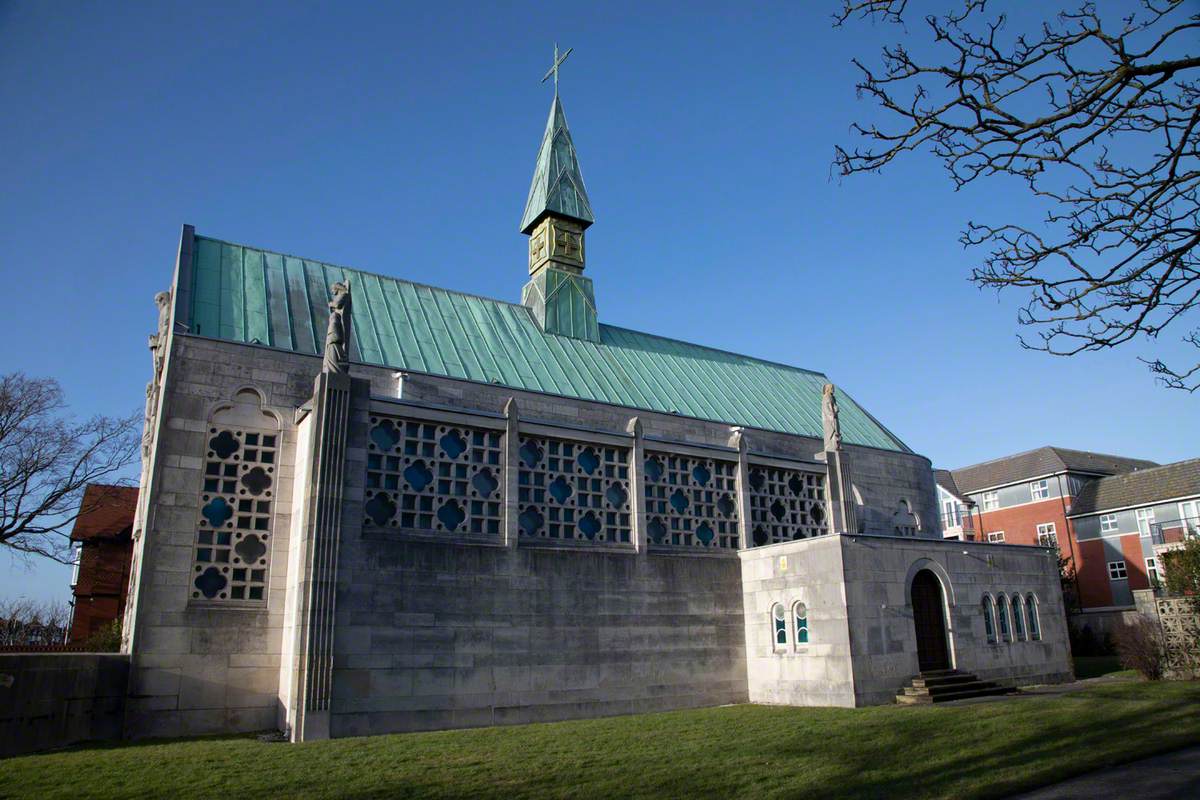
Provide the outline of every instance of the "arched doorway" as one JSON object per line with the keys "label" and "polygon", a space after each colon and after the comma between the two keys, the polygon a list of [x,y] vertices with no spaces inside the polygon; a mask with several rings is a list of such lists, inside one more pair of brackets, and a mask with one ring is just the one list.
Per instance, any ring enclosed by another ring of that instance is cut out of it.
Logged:
{"label": "arched doorway", "polygon": [[944,610],[945,604],[941,585],[937,577],[929,569],[922,569],[914,576],[911,594],[917,645],[919,669],[923,672],[950,669],[949,649],[947,643]]}

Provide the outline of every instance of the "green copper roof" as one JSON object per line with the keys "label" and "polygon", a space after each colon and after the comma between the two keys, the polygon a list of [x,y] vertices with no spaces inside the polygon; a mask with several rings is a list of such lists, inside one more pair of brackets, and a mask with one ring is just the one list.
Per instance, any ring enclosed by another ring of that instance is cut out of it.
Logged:
{"label": "green copper roof", "polygon": [[534,174],[520,228],[523,233],[528,233],[546,212],[553,212],[581,222],[585,228],[595,221],[586,192],[577,157],[559,97],[556,92],[538,154]]}
{"label": "green copper roof", "polygon": [[[822,438],[821,407],[823,374],[600,323],[597,342],[542,332],[529,308],[197,236],[192,258],[189,328],[193,334],[314,355],[321,354],[328,313],[329,285],[348,278],[353,296],[353,361],[566,396],[807,436]],[[844,441],[891,450],[909,450],[840,389],[838,395]]]}

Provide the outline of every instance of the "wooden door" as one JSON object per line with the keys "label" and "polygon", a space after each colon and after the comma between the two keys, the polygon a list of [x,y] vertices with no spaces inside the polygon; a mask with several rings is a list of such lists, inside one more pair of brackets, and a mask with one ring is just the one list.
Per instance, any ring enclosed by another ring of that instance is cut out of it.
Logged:
{"label": "wooden door", "polygon": [[940,583],[934,574],[928,570],[921,570],[914,578],[912,588],[912,602],[918,654],[919,669],[923,672],[950,668],[944,612],[944,602]]}

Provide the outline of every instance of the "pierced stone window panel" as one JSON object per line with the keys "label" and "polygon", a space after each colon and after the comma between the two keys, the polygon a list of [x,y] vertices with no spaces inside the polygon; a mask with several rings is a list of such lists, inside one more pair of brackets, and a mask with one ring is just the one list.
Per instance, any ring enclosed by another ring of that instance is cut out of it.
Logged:
{"label": "pierced stone window panel", "polygon": [[824,474],[751,464],[749,468],[748,489],[750,512],[750,546],[761,546],[824,535],[829,532],[825,504],[825,478]]}
{"label": "pierced stone window panel", "polygon": [[738,465],[734,462],[647,451],[644,466],[647,519],[647,539],[651,545],[673,545],[736,550],[739,545],[736,478]]}
{"label": "pierced stone window panel", "polygon": [[279,433],[212,426],[207,431],[206,452],[194,553],[191,599],[201,601],[265,602],[269,569]]}
{"label": "pierced stone window panel", "polygon": [[522,436],[519,447],[518,492],[520,537],[532,540],[552,540],[623,544],[631,543],[631,517],[628,448],[537,437]]}
{"label": "pierced stone window panel", "polygon": [[372,415],[370,422],[366,480],[365,522],[369,525],[426,533],[496,538],[502,535],[503,495],[503,457],[501,432],[465,426]]}

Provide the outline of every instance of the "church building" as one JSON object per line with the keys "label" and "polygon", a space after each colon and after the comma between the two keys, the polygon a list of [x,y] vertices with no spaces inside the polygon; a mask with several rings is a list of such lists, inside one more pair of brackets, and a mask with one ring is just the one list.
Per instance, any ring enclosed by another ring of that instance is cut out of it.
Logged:
{"label": "church building", "polygon": [[519,231],[528,238],[527,277],[507,255],[520,304],[469,295],[386,274],[352,269],[214,238],[184,225],[171,289],[158,295],[159,329],[150,341],[155,372],[147,388],[143,471],[134,526],[132,580],[123,635],[132,666],[125,728],[129,736],[169,736],[281,729],[293,740],[581,718],[746,702],[847,707],[960,696],[1005,685],[1066,680],[1072,673],[1054,550],[943,540],[932,466],[824,374],[605,323],[585,240],[595,219],[556,86]]}

